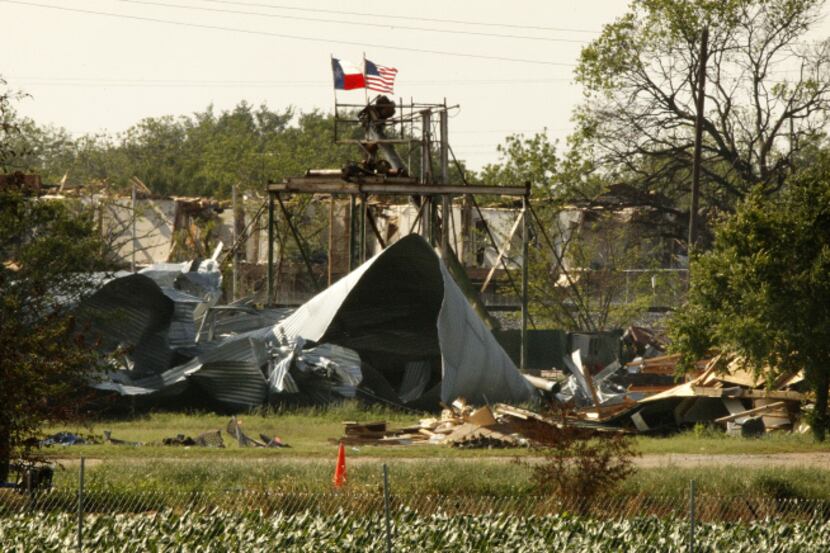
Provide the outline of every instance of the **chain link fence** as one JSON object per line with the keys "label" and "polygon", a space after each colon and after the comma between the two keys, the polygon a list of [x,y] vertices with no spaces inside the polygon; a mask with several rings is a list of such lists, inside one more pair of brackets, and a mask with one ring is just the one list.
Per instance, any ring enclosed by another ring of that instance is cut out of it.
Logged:
{"label": "chain link fence", "polygon": [[152,491],[74,487],[35,491],[0,489],[0,550],[5,551],[297,551],[680,551],[708,552],[725,551],[830,551],[830,501],[696,495],[693,485],[685,496],[632,495],[599,498],[534,496],[397,495],[383,486],[373,493],[332,492],[328,493],[284,493],[266,488],[255,490]]}

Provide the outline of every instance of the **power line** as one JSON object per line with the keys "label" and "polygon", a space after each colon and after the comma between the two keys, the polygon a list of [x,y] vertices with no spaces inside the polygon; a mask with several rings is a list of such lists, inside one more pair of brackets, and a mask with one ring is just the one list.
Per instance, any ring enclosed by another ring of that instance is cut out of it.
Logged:
{"label": "power line", "polygon": [[479,26],[562,32],[600,34],[601,31],[584,29],[513,24],[463,20],[394,15],[315,8],[309,8],[267,3],[258,3],[240,2],[228,0],[202,0],[209,3],[255,7],[263,7],[271,9],[288,10],[305,12],[322,13],[391,19],[406,20]]}
{"label": "power line", "polygon": [[[349,21],[285,15],[269,13],[192,6],[145,0],[117,0],[124,3],[157,6],[168,8],[203,11],[204,12],[233,14],[293,20],[308,21],[318,23],[332,23],[340,25],[350,25],[375,28],[391,27],[386,24],[354,21]],[[557,38],[522,35],[503,34],[472,31],[464,31],[410,26],[394,24],[394,30],[401,30],[438,33],[446,33],[456,35],[467,35],[502,38],[581,44],[586,44],[590,41],[573,39]]]}
{"label": "power line", "polygon": [[[331,86],[331,81],[311,80],[288,81],[284,80],[170,80],[148,79],[116,79],[94,78],[13,77],[7,76],[19,83],[31,86],[78,87],[157,88],[234,88],[238,87],[259,88],[322,88]],[[544,85],[562,82],[571,82],[571,79],[513,79],[429,81],[402,81],[398,83],[399,88],[414,87],[453,86],[510,86],[518,84],[533,85]]]}
{"label": "power line", "polygon": [[401,51],[478,59],[551,66],[574,67],[576,65],[559,62],[495,56],[427,49],[422,49],[389,45],[327,39],[322,38],[237,28],[214,25],[192,23],[149,17],[65,7],[18,0],[0,0],[6,3],[90,15],[96,15],[131,20],[166,24],[184,27],[234,32],[245,34],[311,42],[355,46],[363,48],[370,47]]}

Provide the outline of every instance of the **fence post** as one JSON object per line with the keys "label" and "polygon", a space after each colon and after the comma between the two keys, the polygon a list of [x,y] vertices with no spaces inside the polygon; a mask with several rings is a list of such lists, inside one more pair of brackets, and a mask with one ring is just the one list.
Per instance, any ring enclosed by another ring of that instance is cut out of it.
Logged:
{"label": "fence post", "polygon": [[696,483],[693,478],[690,482],[690,494],[689,515],[690,519],[689,540],[689,552],[694,553],[695,549],[695,505],[696,487]]}
{"label": "fence post", "polygon": [[29,512],[32,512],[34,509],[34,494],[32,478],[32,468],[28,468],[25,473],[26,487],[26,491],[28,507]]}
{"label": "fence post", "polygon": [[392,549],[391,527],[390,516],[390,500],[389,495],[388,472],[388,467],[384,462],[383,467],[383,485],[384,493],[385,515],[386,539],[386,549],[387,553],[391,553]]}
{"label": "fence post", "polygon": [[83,530],[83,517],[84,509],[83,502],[84,484],[85,462],[84,458],[82,455],[80,458],[79,478],[78,501],[78,512],[77,541],[78,552],[81,552],[83,548],[82,542]]}

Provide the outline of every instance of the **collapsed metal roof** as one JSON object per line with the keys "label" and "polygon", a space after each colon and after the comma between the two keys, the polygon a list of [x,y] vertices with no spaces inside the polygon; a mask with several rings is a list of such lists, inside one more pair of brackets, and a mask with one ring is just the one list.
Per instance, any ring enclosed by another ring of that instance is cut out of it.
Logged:
{"label": "collapsed metal roof", "polygon": [[[197,340],[197,328],[219,297],[221,276],[215,263],[152,266],[140,274],[113,279],[81,307],[110,348],[127,345],[127,362],[93,386],[128,396],[171,397],[193,388],[212,402],[228,408],[242,409],[301,396],[316,402],[359,394],[388,402],[429,409],[463,396],[473,402],[521,402],[530,400],[535,392],[472,308],[436,253],[421,236],[411,235],[396,242],[277,323],[252,329],[250,312],[240,320],[241,326],[235,334],[232,325],[223,325],[227,333],[208,341]],[[263,319],[284,315],[274,312]]]}

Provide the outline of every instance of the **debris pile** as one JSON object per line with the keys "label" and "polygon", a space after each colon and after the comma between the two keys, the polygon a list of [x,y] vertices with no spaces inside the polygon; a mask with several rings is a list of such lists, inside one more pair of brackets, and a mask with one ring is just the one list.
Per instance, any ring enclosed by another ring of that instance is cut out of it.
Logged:
{"label": "debris pile", "polygon": [[[460,397],[450,405],[442,410],[440,417],[423,418],[417,424],[394,430],[388,429],[386,422],[359,423],[352,421],[344,422],[344,436],[330,441],[349,445],[392,445],[437,444],[461,448],[505,448],[553,445],[560,439],[564,428],[562,424],[528,410],[504,404],[475,408]],[[588,435],[600,430],[582,427],[576,430]]]}
{"label": "debris pile", "polygon": [[103,285],[78,308],[79,317],[101,338],[102,349],[111,356],[111,366],[92,386],[105,391],[179,406],[188,396],[223,409],[240,411],[265,404],[285,402],[317,404],[358,396],[419,409],[432,409],[461,395],[481,403],[492,401],[526,402],[538,397],[532,385],[523,377],[468,302],[439,257],[422,237],[413,235],[402,238],[291,313],[284,310],[255,310],[243,303],[220,307],[221,277],[217,260],[221,245],[210,259],[179,264],[156,264],[136,273],[101,279]]}
{"label": "debris pile", "polygon": [[234,415],[229,422],[226,428],[227,433],[237,440],[240,447],[273,448],[285,448],[290,446],[284,443],[279,436],[270,437],[261,433],[259,434],[260,440],[247,436],[242,430],[242,424]]}
{"label": "debris pile", "polygon": [[700,423],[720,426],[733,435],[756,435],[775,430],[797,429],[802,407],[812,400],[805,390],[803,373],[787,374],[771,380],[768,368],[757,376],[742,358],[720,354],[698,361],[694,370],[679,383],[677,373],[678,355],[659,355],[647,358],[639,357],[623,366],[615,362],[593,376],[581,364],[579,352],[575,351],[567,361],[572,374],[568,377],[555,397],[568,410],[567,419],[575,421],[589,421],[639,432],[664,432]]}
{"label": "debris pile", "polygon": [[668,427],[686,426],[697,423],[708,423],[723,426],[729,434],[756,435],[775,430],[792,430],[797,428],[803,406],[813,400],[807,392],[803,372],[782,375],[770,381],[770,370],[761,371],[757,376],[740,357],[729,358],[723,355],[718,355],[709,360],[700,376],[665,391],[650,396],[640,401],[636,412],[631,414],[631,420],[639,431],[659,430]]}

